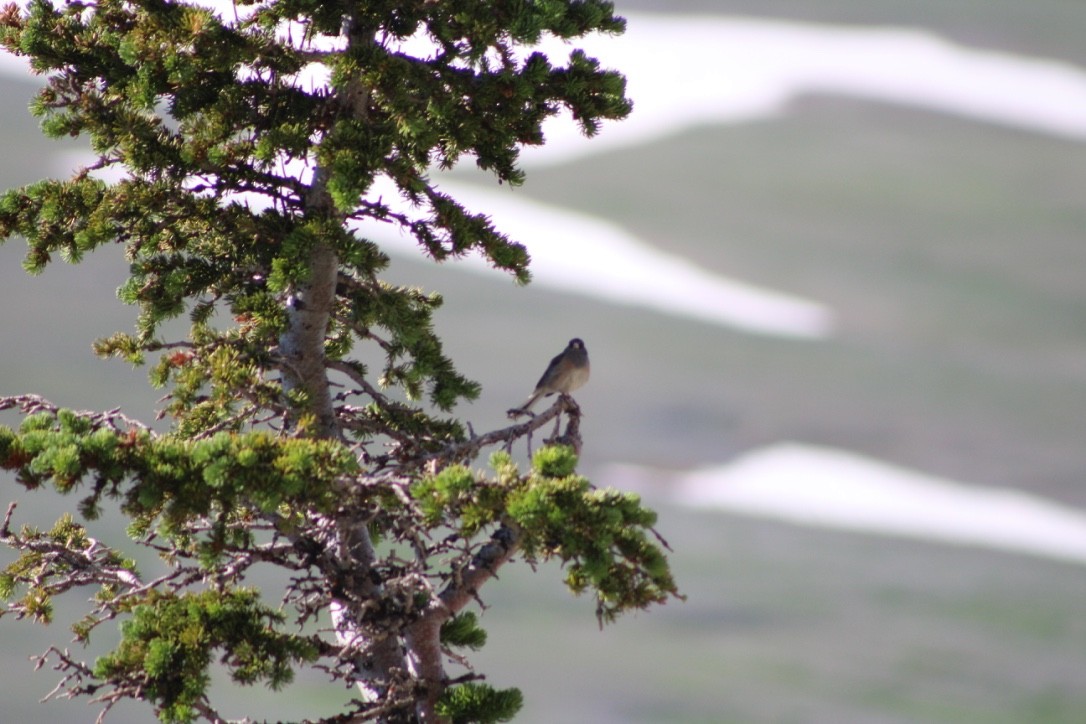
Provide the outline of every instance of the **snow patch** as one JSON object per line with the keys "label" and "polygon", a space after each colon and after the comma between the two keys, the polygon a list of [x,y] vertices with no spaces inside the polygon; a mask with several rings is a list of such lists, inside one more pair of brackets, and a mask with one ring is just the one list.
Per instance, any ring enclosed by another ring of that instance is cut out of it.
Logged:
{"label": "snow patch", "polygon": [[1086,562],[1086,512],[1020,491],[963,484],[839,449],[796,443],[782,443],[748,452],[724,465],[687,472],[649,489],[649,481],[660,477],[642,468],[610,465],[601,476],[611,485],[656,492],[664,489],[669,499],[686,506],[724,510],[745,515],[783,520],[798,524],[909,537],[1020,552],[1077,562]]}

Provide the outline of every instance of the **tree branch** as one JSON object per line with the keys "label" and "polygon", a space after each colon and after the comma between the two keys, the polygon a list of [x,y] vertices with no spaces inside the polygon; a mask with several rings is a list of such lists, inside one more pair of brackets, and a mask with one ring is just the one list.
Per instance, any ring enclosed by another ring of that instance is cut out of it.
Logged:
{"label": "tree branch", "polygon": [[[16,503],[10,502],[0,529],[0,542],[12,548],[37,556],[33,575],[24,574],[14,577],[17,582],[31,585],[49,597],[86,585],[121,586],[133,590],[143,585],[138,575],[117,563],[119,558],[109,547],[90,537],[85,538],[87,545],[82,550],[74,548],[71,540],[52,540],[49,533],[31,533],[24,535],[13,533],[10,526]],[[35,613],[25,600],[7,603],[7,608],[19,618]]]}
{"label": "tree branch", "polygon": [[457,461],[473,459],[487,446],[503,443],[506,450],[511,450],[515,441],[521,438],[527,438],[530,450],[532,434],[552,420],[557,420],[562,413],[567,413],[567,430],[559,436],[557,424],[553,435],[544,441],[549,444],[553,443],[570,445],[579,454],[583,445],[579,430],[581,411],[575,400],[569,395],[561,394],[551,407],[532,417],[527,421],[477,436],[473,436],[465,442],[450,444],[439,452],[426,455],[405,465],[409,468],[418,468],[439,463],[443,466]]}
{"label": "tree branch", "polygon": [[[146,425],[120,413],[120,408],[115,408],[106,412],[78,411],[77,415],[90,421],[93,427],[97,429],[104,427],[120,431],[127,431],[132,429],[146,431],[151,430]],[[31,394],[13,396],[0,397],[0,411],[17,408],[21,410],[24,414],[29,415],[44,411],[56,415],[61,408],[40,396]]]}
{"label": "tree branch", "polygon": [[513,526],[505,524],[492,534],[490,541],[477,552],[468,565],[456,573],[453,580],[439,594],[440,599],[451,615],[457,613],[478,596],[478,592],[485,583],[496,576],[498,569],[512,558],[519,548],[521,533]]}

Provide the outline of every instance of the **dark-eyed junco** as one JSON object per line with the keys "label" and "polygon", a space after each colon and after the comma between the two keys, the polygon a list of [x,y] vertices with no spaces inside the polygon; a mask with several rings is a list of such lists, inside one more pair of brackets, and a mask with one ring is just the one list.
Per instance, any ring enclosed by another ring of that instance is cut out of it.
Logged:
{"label": "dark-eyed junco", "polygon": [[508,416],[513,417],[528,413],[531,407],[539,398],[557,393],[567,394],[583,386],[589,378],[590,368],[588,354],[583,341],[574,337],[560,354],[553,358],[528,399],[521,407],[508,410]]}

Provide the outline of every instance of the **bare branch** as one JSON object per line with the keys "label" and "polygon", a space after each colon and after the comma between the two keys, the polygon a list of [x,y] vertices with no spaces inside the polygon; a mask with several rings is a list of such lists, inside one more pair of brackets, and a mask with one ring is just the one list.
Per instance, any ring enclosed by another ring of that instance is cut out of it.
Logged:
{"label": "bare branch", "polygon": [[[72,541],[55,541],[46,533],[15,534],[10,529],[10,520],[16,505],[13,501],[8,507],[3,526],[0,530],[0,541],[12,548],[36,554],[42,558],[34,568],[34,574],[16,576],[16,581],[33,585],[50,596],[66,592],[74,588],[89,585],[120,586],[131,589],[142,585],[138,575],[119,564],[120,559],[112,549],[93,538],[86,538],[87,544],[81,551],[72,547]],[[21,601],[7,603],[9,610],[20,617],[28,614],[28,607]]]}
{"label": "bare branch", "polygon": [[491,537],[490,541],[477,552],[467,566],[457,572],[453,580],[440,592],[440,599],[451,614],[455,614],[476,598],[481,587],[489,580],[495,577],[499,568],[511,559],[519,547],[521,535],[517,529],[510,525],[502,525]]}
{"label": "bare branch", "polygon": [[[127,430],[151,431],[148,427],[140,422],[120,413],[120,407],[105,412],[77,411],[76,414],[89,420],[95,429],[106,427],[120,431],[122,425]],[[37,395],[25,394],[13,396],[0,397],[0,411],[18,408],[25,414],[29,415],[44,411],[55,414],[62,408]]]}
{"label": "bare branch", "polygon": [[568,422],[565,434],[557,435],[558,427],[546,442],[571,445],[578,454],[583,444],[579,433],[580,408],[572,397],[562,394],[550,408],[524,422],[477,436],[473,436],[465,442],[452,444],[440,451],[410,462],[405,467],[416,468],[437,462],[446,463],[472,459],[478,456],[482,448],[504,442],[506,449],[511,449],[513,443],[520,438],[530,438],[534,432],[552,420],[557,420],[563,412],[567,413]]}

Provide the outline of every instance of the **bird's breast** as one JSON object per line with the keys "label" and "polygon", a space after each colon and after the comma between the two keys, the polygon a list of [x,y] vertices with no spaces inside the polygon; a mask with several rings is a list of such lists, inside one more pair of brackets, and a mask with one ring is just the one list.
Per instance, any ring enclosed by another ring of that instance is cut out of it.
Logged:
{"label": "bird's breast", "polygon": [[590,369],[587,363],[583,366],[574,368],[569,376],[568,388],[565,392],[570,392],[579,388],[585,384],[588,380],[590,375]]}

